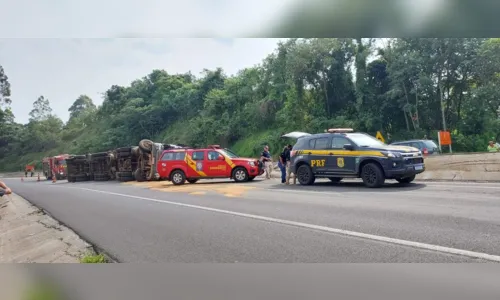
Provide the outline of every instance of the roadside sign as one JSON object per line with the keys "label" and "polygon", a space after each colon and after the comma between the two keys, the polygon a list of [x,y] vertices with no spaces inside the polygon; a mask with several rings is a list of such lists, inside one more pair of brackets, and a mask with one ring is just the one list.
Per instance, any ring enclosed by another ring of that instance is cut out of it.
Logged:
{"label": "roadside sign", "polygon": [[385,143],[385,140],[380,131],[377,131],[376,136],[377,139],[384,143]]}
{"label": "roadside sign", "polygon": [[452,144],[451,139],[450,132],[448,131],[439,131],[439,140],[441,145],[450,145]]}

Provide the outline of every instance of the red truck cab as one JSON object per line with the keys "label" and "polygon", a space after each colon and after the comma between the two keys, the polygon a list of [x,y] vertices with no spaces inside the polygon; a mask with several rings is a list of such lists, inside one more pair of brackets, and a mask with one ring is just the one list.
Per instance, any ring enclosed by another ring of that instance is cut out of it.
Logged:
{"label": "red truck cab", "polygon": [[64,154],[51,157],[47,157],[43,158],[42,163],[42,167],[45,177],[50,180],[53,175],[59,180],[67,178],[67,170],[66,159],[70,156],[67,154]]}
{"label": "red truck cab", "polygon": [[190,183],[194,183],[201,179],[217,179],[228,178],[233,179],[237,182],[244,182],[253,180],[257,176],[263,175],[264,171],[258,160],[250,158],[243,158],[239,156],[227,149],[223,149],[216,145],[212,145],[207,148],[203,149],[183,148],[185,149],[171,149],[163,151],[161,156],[157,163],[157,169],[161,179],[172,181],[174,185],[179,185],[184,184],[186,180]]}

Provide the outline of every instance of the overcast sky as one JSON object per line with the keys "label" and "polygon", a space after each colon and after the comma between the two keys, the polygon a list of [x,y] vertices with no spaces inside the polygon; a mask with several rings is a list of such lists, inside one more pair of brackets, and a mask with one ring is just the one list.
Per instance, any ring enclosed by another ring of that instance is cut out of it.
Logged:
{"label": "overcast sky", "polygon": [[[165,69],[168,73],[186,72],[190,71],[196,75],[205,68],[210,69],[222,67],[228,75],[261,62],[263,58],[275,49],[278,40],[268,39],[174,39],[174,37],[206,37],[222,36],[226,37],[251,36],[247,33],[258,29],[263,24],[270,25],[283,8],[296,0],[265,0],[243,1],[215,0],[211,1],[199,0],[172,1],[166,0],[109,0],[105,1],[85,0],[0,0],[1,15],[0,24],[0,63],[4,68],[12,86],[12,107],[17,122],[26,122],[33,103],[39,95],[43,95],[50,100],[54,113],[66,121],[69,115],[67,109],[80,94],[88,94],[96,104],[102,103],[101,94],[114,84],[127,85],[132,81],[146,75],[154,69]],[[143,39],[112,39],[121,37],[143,37]],[[154,37],[173,37],[158,39]]]}
{"label": "overcast sky", "polygon": [[234,74],[240,69],[260,63],[262,59],[276,48],[277,40],[269,39],[207,39],[6,39],[0,40],[0,63],[4,68],[12,88],[12,107],[17,122],[26,122],[33,103],[39,95],[43,95],[50,100],[54,113],[66,121],[69,115],[67,110],[75,99],[82,94],[89,95],[97,105],[102,102],[101,96],[112,84],[127,85],[134,80],[146,75],[154,69],[164,69],[170,73],[182,73],[191,71],[197,76],[204,68],[211,69],[221,67],[229,74]]}

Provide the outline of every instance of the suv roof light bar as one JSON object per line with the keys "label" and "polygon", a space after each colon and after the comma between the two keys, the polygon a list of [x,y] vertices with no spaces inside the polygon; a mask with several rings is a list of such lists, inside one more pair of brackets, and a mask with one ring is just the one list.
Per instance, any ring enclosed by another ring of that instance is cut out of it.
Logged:
{"label": "suv roof light bar", "polygon": [[326,130],[327,133],[342,133],[351,132],[355,131],[351,128],[334,128]]}

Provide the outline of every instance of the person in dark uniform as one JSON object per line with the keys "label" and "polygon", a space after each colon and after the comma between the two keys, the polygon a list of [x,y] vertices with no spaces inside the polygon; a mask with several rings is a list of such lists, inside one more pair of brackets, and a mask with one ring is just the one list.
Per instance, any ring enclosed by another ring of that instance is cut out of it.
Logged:
{"label": "person in dark uniform", "polygon": [[281,183],[286,183],[286,171],[287,153],[289,158],[289,150],[288,146],[285,146],[279,158],[279,163],[278,165],[280,169],[281,173]]}
{"label": "person in dark uniform", "polygon": [[[285,163],[286,169],[286,183],[287,185],[290,184],[290,180],[292,176],[291,159],[291,151],[293,147],[293,146],[289,144],[287,147],[288,149],[286,153],[285,159],[286,165]],[[296,184],[296,177],[294,173],[293,176],[293,184]]]}

